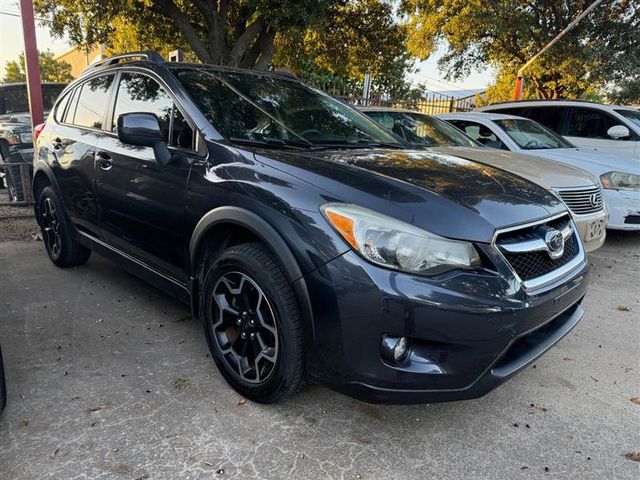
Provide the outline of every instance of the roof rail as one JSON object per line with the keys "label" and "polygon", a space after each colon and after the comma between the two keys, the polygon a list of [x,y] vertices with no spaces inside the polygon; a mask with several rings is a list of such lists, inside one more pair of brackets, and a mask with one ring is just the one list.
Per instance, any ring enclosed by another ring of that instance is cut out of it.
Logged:
{"label": "roof rail", "polygon": [[158,63],[163,63],[164,61],[161,55],[156,52],[150,51],[138,51],[134,52],[129,52],[112,56],[96,61],[91,64],[82,72],[81,76],[90,71],[96,68],[109,65],[113,65],[129,60],[129,61],[142,60]]}

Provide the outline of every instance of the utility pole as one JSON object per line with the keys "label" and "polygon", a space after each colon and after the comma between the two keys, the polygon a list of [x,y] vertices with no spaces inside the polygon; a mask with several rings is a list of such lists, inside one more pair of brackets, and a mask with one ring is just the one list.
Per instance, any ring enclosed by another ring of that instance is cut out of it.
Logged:
{"label": "utility pole", "polygon": [[35,30],[35,20],[32,0],[20,0],[20,8],[23,31],[26,74],[32,128],[43,122],[43,101],[40,77],[39,60]]}
{"label": "utility pole", "polygon": [[521,100],[523,85],[523,81],[524,71],[536,60],[553,46],[571,30],[594,9],[604,0],[596,0],[576,18],[552,40],[537,53],[532,57],[518,70],[514,94],[514,98],[516,101]]}

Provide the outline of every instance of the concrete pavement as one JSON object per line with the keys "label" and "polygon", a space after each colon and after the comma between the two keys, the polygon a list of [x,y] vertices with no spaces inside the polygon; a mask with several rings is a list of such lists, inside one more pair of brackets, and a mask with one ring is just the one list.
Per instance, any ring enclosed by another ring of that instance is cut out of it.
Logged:
{"label": "concrete pavement", "polygon": [[640,464],[624,456],[640,450],[640,406],[629,400],[640,395],[640,235],[614,234],[592,258],[592,286],[585,301],[586,317],[564,340],[531,367],[482,399],[456,403],[413,406],[371,406],[312,385],[283,405],[265,406],[243,401],[223,380],[209,357],[201,326],[190,318],[188,308],[94,254],[86,266],[70,270],[57,269],[48,260],[41,242],[0,242],[0,339],[5,357],[9,395],[8,408],[0,418],[0,478],[4,480],[41,479],[284,479],[473,479],[638,479]]}

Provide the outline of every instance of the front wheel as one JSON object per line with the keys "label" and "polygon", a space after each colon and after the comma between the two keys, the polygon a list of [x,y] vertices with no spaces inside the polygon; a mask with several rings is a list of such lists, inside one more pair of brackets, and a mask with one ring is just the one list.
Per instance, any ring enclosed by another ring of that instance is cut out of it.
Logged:
{"label": "front wheel", "polygon": [[71,225],[63,209],[62,203],[55,191],[51,186],[47,186],[42,191],[39,198],[39,220],[44,244],[49,257],[54,264],[61,267],[70,267],[85,264],[91,254],[91,250],[78,243],[74,237]]}
{"label": "front wheel", "polygon": [[262,243],[252,243],[230,247],[214,260],[206,273],[203,288],[203,309],[206,334],[212,356],[226,381],[243,396],[260,403],[273,403],[283,400],[296,392],[302,383],[304,371],[303,331],[296,296],[277,259]]}

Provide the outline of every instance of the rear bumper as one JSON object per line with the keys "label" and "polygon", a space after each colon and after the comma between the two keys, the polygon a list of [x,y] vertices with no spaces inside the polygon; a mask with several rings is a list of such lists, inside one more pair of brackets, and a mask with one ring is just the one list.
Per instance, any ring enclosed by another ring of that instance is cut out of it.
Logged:
{"label": "rear bumper", "polygon": [[[568,276],[537,290],[528,291],[517,281],[501,272],[453,272],[430,279],[386,270],[370,265],[353,252],[348,252],[304,278],[310,295],[314,319],[313,345],[308,356],[308,369],[311,380],[364,401],[376,403],[428,403],[475,398],[482,396],[541,356],[577,324],[584,313],[580,304],[587,288],[587,260]],[[380,347],[382,337],[388,335],[409,337],[412,348],[408,358],[402,365],[391,365],[381,358]]]}

